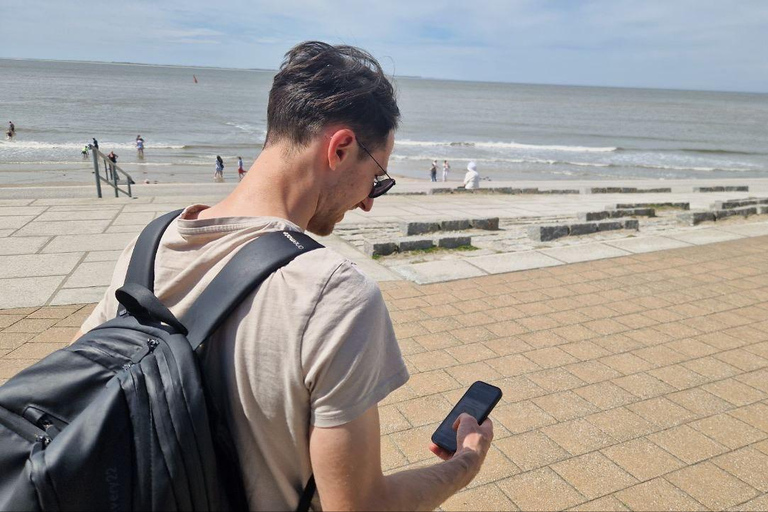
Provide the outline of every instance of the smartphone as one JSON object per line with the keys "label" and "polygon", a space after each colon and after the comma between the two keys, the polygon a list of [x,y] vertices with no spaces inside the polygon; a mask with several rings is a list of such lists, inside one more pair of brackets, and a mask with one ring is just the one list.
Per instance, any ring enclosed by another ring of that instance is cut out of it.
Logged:
{"label": "smartphone", "polygon": [[467,413],[474,417],[480,425],[485,420],[502,397],[502,392],[500,388],[481,381],[475,381],[470,387],[435,431],[431,438],[436,445],[451,453],[455,453],[457,449],[457,436],[452,427],[459,414]]}

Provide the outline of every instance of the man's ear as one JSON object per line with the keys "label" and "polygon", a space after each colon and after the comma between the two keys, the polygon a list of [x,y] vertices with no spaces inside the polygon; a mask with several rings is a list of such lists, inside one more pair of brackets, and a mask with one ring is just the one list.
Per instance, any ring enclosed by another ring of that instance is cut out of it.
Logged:
{"label": "man's ear", "polygon": [[353,148],[356,147],[356,139],[353,131],[346,128],[335,130],[329,135],[329,142],[327,152],[328,163],[331,170],[336,170],[343,162],[351,157],[354,153]]}

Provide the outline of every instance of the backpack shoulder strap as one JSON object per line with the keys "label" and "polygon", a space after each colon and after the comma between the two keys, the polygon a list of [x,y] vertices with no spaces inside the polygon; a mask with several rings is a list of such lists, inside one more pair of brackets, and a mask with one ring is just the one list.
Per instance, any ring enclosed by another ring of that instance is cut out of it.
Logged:
{"label": "backpack shoulder strap", "polygon": [[221,324],[237,306],[273,272],[288,263],[301,254],[324,247],[306,234],[292,231],[278,231],[265,234],[248,243],[236,253],[196,300],[181,320],[190,332],[187,336],[193,350],[197,350],[204,342]]}
{"label": "backpack shoulder strap", "polygon": [[156,253],[160,243],[163,234],[172,221],[178,217],[183,210],[179,209],[163,215],[150,222],[144,229],[139,236],[132,254],[124,283],[127,284],[131,283],[143,286],[150,291],[154,291],[154,266]]}

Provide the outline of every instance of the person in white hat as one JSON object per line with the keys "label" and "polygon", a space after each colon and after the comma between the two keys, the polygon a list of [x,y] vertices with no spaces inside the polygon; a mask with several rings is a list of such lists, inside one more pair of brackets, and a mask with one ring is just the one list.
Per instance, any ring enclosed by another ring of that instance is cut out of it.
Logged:
{"label": "person in white hat", "polygon": [[476,164],[474,161],[470,161],[467,165],[467,172],[464,179],[464,187],[467,189],[478,189],[480,185],[480,176],[476,169]]}

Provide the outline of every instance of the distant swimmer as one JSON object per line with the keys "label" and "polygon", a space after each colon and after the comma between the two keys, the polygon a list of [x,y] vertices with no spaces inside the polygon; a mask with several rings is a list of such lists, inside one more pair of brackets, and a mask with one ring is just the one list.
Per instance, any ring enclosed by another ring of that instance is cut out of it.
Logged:
{"label": "distant swimmer", "polygon": [[11,137],[15,136],[16,132],[15,126],[13,122],[11,121],[9,121],[9,132],[11,133]]}
{"label": "distant swimmer", "polygon": [[224,182],[223,173],[224,167],[224,163],[221,157],[217,154],[216,160],[216,164],[214,176],[214,182]]}
{"label": "distant swimmer", "polygon": [[138,154],[138,158],[143,159],[144,157],[144,139],[140,136],[142,135],[137,135],[136,142],[136,146]]}
{"label": "distant swimmer", "polygon": [[450,169],[450,166],[447,160],[444,160],[443,164],[442,179],[443,182],[447,182]]}
{"label": "distant swimmer", "polygon": [[238,156],[238,172],[239,180],[242,180],[244,176],[245,176],[247,171],[244,168],[242,157]]}

